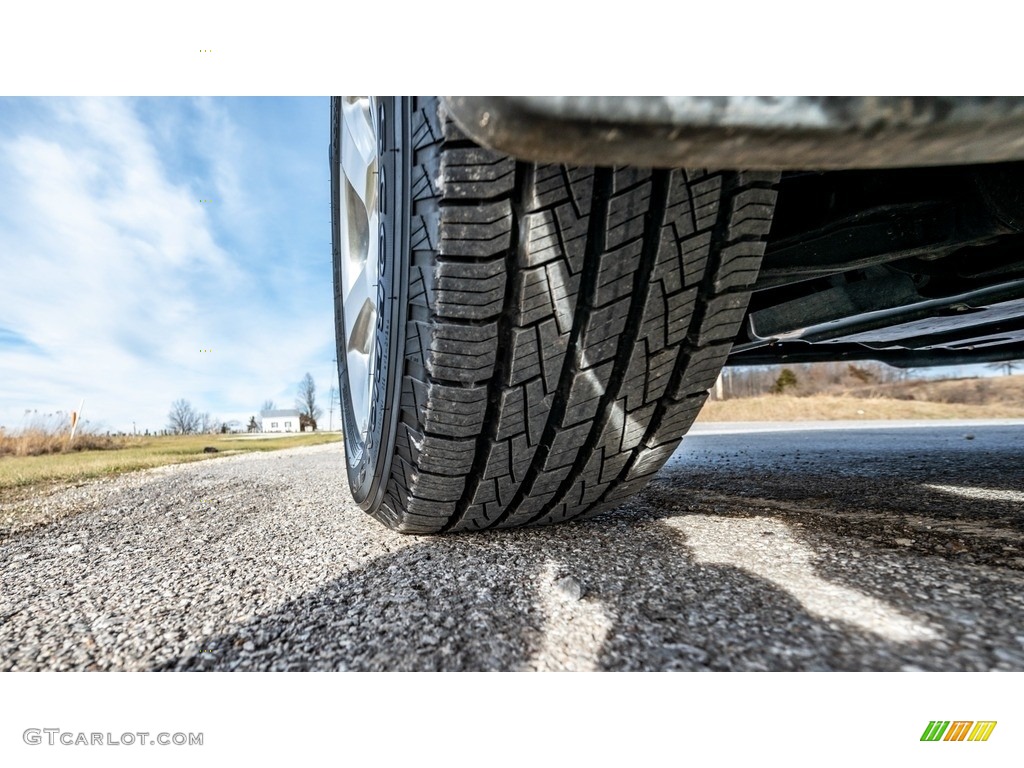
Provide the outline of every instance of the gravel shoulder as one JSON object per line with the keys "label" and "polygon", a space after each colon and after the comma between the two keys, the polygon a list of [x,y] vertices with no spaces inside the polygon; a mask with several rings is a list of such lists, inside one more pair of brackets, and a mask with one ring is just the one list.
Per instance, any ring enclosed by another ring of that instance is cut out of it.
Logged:
{"label": "gravel shoulder", "polygon": [[972,426],[972,440],[959,425],[941,428],[863,429],[837,439],[834,431],[693,435],[645,492],[614,513],[578,524],[477,535],[421,537],[394,535],[357,509],[345,492],[338,446],[328,445],[159,468],[63,490],[39,500],[42,521],[33,528],[0,531],[0,670],[21,670],[524,669],[826,670],[831,669],[1024,670],[1024,504],[1014,494],[1024,487],[1017,426]]}

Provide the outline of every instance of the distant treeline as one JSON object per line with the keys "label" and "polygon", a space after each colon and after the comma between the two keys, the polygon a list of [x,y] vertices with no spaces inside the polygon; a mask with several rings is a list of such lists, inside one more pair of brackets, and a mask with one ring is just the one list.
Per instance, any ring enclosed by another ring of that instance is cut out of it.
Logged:
{"label": "distant treeline", "polygon": [[797,395],[833,394],[859,387],[906,382],[915,378],[916,370],[895,368],[884,364],[868,361],[855,363],[844,362],[799,364],[772,366],[744,366],[727,368],[724,372],[721,386],[725,398],[752,397],[768,394],[779,394],[783,393]]}

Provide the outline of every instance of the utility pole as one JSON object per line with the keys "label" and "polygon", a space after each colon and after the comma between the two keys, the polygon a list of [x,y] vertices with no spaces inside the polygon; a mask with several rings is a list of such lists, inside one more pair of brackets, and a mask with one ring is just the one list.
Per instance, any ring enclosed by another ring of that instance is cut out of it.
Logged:
{"label": "utility pole", "polygon": [[333,431],[333,415],[334,401],[337,394],[337,387],[332,386],[329,391],[330,402],[329,409],[329,431]]}

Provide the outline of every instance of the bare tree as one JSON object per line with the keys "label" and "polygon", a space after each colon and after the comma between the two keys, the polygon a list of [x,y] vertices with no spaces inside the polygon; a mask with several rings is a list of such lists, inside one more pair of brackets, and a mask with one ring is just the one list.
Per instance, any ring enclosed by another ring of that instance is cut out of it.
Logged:
{"label": "bare tree", "polygon": [[322,415],[322,409],[317,406],[316,401],[316,388],[315,383],[311,374],[307,372],[299,384],[298,393],[296,400],[296,407],[300,412],[300,416],[305,416],[305,422],[315,430],[316,428],[316,420]]}
{"label": "bare tree", "polygon": [[990,369],[1003,371],[1003,374],[1008,376],[1013,374],[1014,371],[1024,368],[1024,362],[1011,360],[987,364],[986,367]]}
{"label": "bare tree", "polygon": [[205,434],[217,432],[220,430],[221,422],[217,417],[211,415],[207,412],[198,414],[198,431]]}
{"label": "bare tree", "polygon": [[188,434],[195,433],[200,427],[200,416],[194,409],[188,401],[184,399],[180,399],[173,402],[171,409],[168,415],[168,430],[173,434]]}
{"label": "bare tree", "polygon": [[247,432],[252,433],[259,432],[260,428],[255,418],[255,416],[251,416],[247,428]]}
{"label": "bare tree", "polygon": [[260,409],[260,413],[275,410],[276,406],[273,400],[267,398],[263,403]]}

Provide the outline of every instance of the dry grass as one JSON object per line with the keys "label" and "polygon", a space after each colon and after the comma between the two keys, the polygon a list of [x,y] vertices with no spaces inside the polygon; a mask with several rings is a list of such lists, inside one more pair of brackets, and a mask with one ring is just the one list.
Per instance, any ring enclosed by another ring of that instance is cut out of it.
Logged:
{"label": "dry grass", "polygon": [[[237,435],[201,435],[109,438],[120,442],[114,449],[85,450],[37,455],[0,455],[0,499],[5,500],[35,492],[44,487],[170,464],[195,461],[244,452],[268,451],[340,441],[338,433],[306,433],[259,440],[239,440]],[[204,453],[206,447],[217,448],[217,453]]]}
{"label": "dry grass", "polygon": [[0,456],[35,456],[92,450],[111,450],[125,447],[129,438],[122,438],[86,433],[77,433],[74,442],[69,445],[70,430],[55,431],[41,428],[30,428],[9,434],[0,428]]}
{"label": "dry grass", "polygon": [[791,421],[880,419],[889,420],[912,419],[953,419],[1024,418],[1024,403],[1008,402],[991,402],[979,404],[903,399],[888,397],[860,397],[849,395],[817,395],[802,397],[783,395],[766,395],[758,397],[708,402],[699,415],[698,421],[709,422],[754,421]]}
{"label": "dry grass", "polygon": [[997,377],[954,379],[926,379],[881,385],[853,388],[844,393],[854,397],[875,398],[881,397],[899,400],[908,400],[967,405],[998,405],[1024,408],[1024,376],[1002,376]]}

